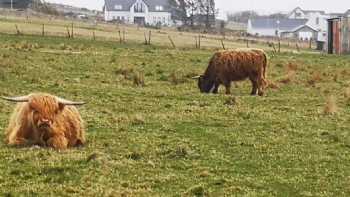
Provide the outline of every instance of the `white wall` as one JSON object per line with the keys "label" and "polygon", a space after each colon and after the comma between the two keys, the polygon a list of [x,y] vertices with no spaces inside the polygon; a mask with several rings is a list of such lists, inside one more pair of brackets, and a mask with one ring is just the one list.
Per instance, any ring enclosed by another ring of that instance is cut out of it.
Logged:
{"label": "white wall", "polygon": [[124,19],[125,23],[133,23],[133,18],[131,14],[129,13],[131,12],[121,11],[105,11],[105,21],[110,21],[119,19],[118,18],[118,16],[121,21],[124,16]]}
{"label": "white wall", "polygon": [[256,36],[254,35],[263,36],[276,36],[276,30],[278,29],[267,29],[257,28],[253,28],[251,24],[251,20],[248,21],[247,29],[247,33]]}
{"label": "white wall", "polygon": [[313,33],[311,32],[299,32],[298,34],[298,38],[301,40],[309,40],[313,37]]}
{"label": "white wall", "polygon": [[[318,31],[327,31],[328,25],[327,20],[329,17],[330,16],[319,14],[321,13],[309,13],[307,17],[308,20],[307,25],[317,30]],[[318,19],[318,24],[317,22]]]}
{"label": "white wall", "polygon": [[252,29],[247,32],[252,35],[265,36],[276,36],[276,30],[274,29]]}

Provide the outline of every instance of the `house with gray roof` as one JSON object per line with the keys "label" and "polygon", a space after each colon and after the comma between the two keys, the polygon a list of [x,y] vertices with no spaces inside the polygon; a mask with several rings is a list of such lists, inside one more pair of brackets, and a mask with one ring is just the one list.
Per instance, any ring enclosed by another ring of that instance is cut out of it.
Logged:
{"label": "house with gray roof", "polygon": [[248,33],[255,36],[272,36],[272,37],[276,36],[280,36],[281,32],[291,31],[301,26],[306,25],[307,21],[307,19],[283,19],[263,18],[259,18],[255,19],[252,19],[248,21],[247,33]]}
{"label": "house with gray roof", "polygon": [[296,38],[302,40],[309,40],[311,39],[316,40],[318,35],[318,31],[314,28],[308,25],[308,19],[292,19],[286,18],[282,19],[262,18],[257,19],[249,20],[248,23],[247,33],[251,35],[258,36],[279,37],[292,38]]}
{"label": "house with gray roof", "polygon": [[167,0],[105,0],[104,13],[105,21],[117,21],[122,22],[127,24],[154,25],[159,25],[168,26],[172,24],[171,15],[171,11],[170,6]]}
{"label": "house with gray roof", "polygon": [[328,14],[324,11],[318,10],[304,10],[299,7],[297,7],[289,13],[288,18],[293,19],[306,19],[308,20],[308,24],[307,25],[312,28],[315,29],[320,32],[326,32],[327,30],[327,20],[330,16],[330,14]]}

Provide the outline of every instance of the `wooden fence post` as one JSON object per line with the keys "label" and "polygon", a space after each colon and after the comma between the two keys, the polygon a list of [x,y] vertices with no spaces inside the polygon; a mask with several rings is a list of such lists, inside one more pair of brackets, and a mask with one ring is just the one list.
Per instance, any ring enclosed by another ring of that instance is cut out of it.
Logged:
{"label": "wooden fence post", "polygon": [[296,44],[296,48],[298,52],[300,52],[300,48],[297,42]]}
{"label": "wooden fence post", "polygon": [[145,43],[143,44],[148,45],[147,36],[146,37],[146,32],[144,32],[144,35]]}
{"label": "wooden fence post", "polygon": [[74,24],[72,22],[71,27],[71,38],[74,38]]}
{"label": "wooden fence post", "polygon": [[281,51],[281,41],[279,37],[278,39],[278,53],[282,52]]}
{"label": "wooden fence post", "polygon": [[123,41],[125,44],[126,40],[126,33],[124,28],[123,30]]}
{"label": "wooden fence post", "polygon": [[272,46],[275,54],[276,52],[277,54],[277,51],[274,43],[272,41]]}
{"label": "wooden fence post", "polygon": [[313,48],[312,47],[312,39],[310,37],[309,44],[309,49]]}
{"label": "wooden fence post", "polygon": [[198,40],[198,47],[200,50],[201,46],[201,35],[199,33]]}
{"label": "wooden fence post", "polygon": [[15,24],[16,32],[17,35],[20,35],[21,33],[19,29],[17,24]]}
{"label": "wooden fence post", "polygon": [[195,47],[197,50],[198,46],[197,37],[195,36],[194,35],[195,41]]}
{"label": "wooden fence post", "polygon": [[246,47],[249,48],[249,39],[246,39]]}
{"label": "wooden fence post", "polygon": [[221,39],[221,42],[223,50],[226,50],[224,43],[224,39]]}
{"label": "wooden fence post", "polygon": [[119,42],[122,43],[122,39],[121,32],[120,30],[118,31],[119,35]]}
{"label": "wooden fence post", "polygon": [[175,44],[172,39],[170,35],[168,35],[168,37],[174,49],[175,48],[176,48]]}
{"label": "wooden fence post", "polygon": [[93,30],[92,34],[93,32],[93,39],[95,42],[96,39],[95,30]]}
{"label": "wooden fence post", "polygon": [[45,24],[42,24],[42,35],[44,38],[45,34]]}
{"label": "wooden fence post", "polygon": [[151,29],[149,32],[148,44],[151,45]]}
{"label": "wooden fence post", "polygon": [[67,38],[71,38],[71,36],[70,31],[68,26],[66,26],[67,32]]}

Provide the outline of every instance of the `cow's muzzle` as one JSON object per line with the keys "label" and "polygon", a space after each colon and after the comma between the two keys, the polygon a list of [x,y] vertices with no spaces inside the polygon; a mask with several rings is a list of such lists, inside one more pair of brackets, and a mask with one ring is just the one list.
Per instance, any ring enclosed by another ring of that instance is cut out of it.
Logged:
{"label": "cow's muzzle", "polygon": [[44,119],[44,120],[39,121],[38,126],[40,129],[46,129],[50,128],[51,124],[49,120]]}

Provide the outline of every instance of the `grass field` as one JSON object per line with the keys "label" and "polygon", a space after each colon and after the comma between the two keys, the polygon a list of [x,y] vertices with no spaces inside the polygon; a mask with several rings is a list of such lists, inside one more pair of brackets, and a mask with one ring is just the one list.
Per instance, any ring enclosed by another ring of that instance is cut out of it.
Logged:
{"label": "grass field", "polygon": [[[96,39],[99,40],[119,42],[120,38],[118,31],[125,32],[125,41],[129,43],[144,43],[145,33],[147,38],[150,30],[151,32],[151,42],[157,46],[172,47],[169,37],[172,39],[177,48],[195,48],[195,37],[199,37],[199,33],[185,32],[180,32],[173,28],[152,29],[133,26],[134,25],[128,25],[105,23],[97,23],[85,21],[63,19],[46,16],[40,17],[34,16],[30,16],[27,18],[23,16],[15,16],[14,13],[9,12],[7,13],[0,13],[0,33],[12,34],[16,34],[17,31],[16,26],[21,33],[27,35],[42,35],[43,25],[44,24],[44,35],[67,37],[67,27],[70,31],[72,23],[74,24],[74,36],[91,40],[94,33]],[[224,39],[222,35],[208,34],[201,34],[201,48],[214,49],[222,49],[221,39],[223,41],[225,48],[239,48],[246,47],[246,39],[250,39],[249,47],[261,48],[271,50],[273,49],[266,44],[267,41],[272,42],[277,46],[277,39],[263,39],[239,37],[235,34],[228,32]],[[297,42],[301,50],[307,51],[310,47],[308,42],[282,40],[281,45],[281,51],[290,51],[297,50],[296,46]],[[121,33],[121,37],[123,37],[123,33]],[[314,43],[312,47],[315,48]]]}
{"label": "grass field", "polygon": [[[0,141],[0,196],[7,196],[237,196],[350,196],[350,121],[350,57],[309,54],[282,53],[270,58],[268,77],[276,86],[269,89],[264,97],[250,97],[250,82],[239,82],[232,89],[233,94],[229,96],[223,94],[223,88],[217,96],[200,94],[196,85],[190,78],[204,71],[214,50],[176,50],[158,46],[149,46],[77,39],[72,40],[56,37],[20,36],[0,34],[0,95],[22,95],[37,91],[47,92],[70,99],[89,102],[79,109],[86,123],[88,143],[85,147],[59,152],[48,149],[8,147]],[[5,129],[14,104],[0,100],[0,131]],[[0,138],[5,138],[1,131]]]}

